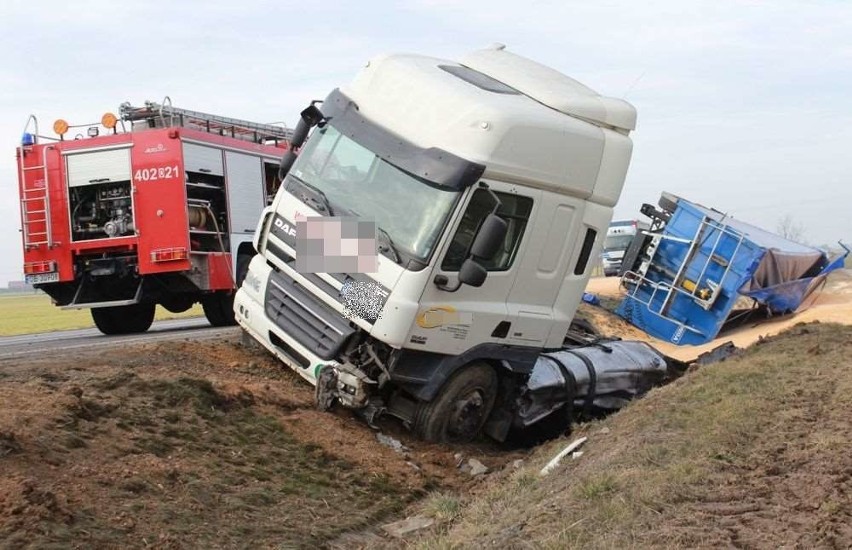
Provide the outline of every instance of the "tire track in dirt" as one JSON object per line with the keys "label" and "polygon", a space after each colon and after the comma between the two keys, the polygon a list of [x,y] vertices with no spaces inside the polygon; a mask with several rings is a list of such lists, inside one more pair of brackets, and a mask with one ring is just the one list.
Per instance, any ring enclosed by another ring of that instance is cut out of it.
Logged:
{"label": "tire track in dirt", "polygon": [[[781,401],[773,404],[775,422],[765,428],[760,440],[742,461],[725,469],[713,485],[703,489],[699,501],[687,507],[685,514],[691,519],[675,523],[690,530],[702,523],[708,540],[718,539],[737,547],[774,547],[781,543],[806,548],[819,546],[842,547],[842,541],[852,540],[852,525],[837,518],[838,508],[850,502],[852,494],[852,455],[836,452],[852,441],[852,428],[847,417],[852,403],[852,388],[840,374],[845,365],[838,350],[852,351],[848,341],[826,341],[811,347],[806,353],[815,357],[825,357],[826,363],[801,374],[801,386],[790,391],[789,387],[779,388],[776,397]],[[803,336],[811,332],[806,326],[794,332]]]}

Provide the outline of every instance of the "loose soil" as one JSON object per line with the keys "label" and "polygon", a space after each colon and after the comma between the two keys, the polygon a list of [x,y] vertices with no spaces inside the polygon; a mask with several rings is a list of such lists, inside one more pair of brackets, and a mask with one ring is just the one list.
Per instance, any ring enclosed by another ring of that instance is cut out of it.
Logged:
{"label": "loose soil", "polygon": [[408,450],[401,453],[378,443],[375,431],[348,412],[322,413],[313,408],[313,388],[262,350],[243,346],[236,335],[200,345],[191,341],[148,344],[115,350],[0,361],[0,548],[185,547],[316,547],[345,531],[363,528],[399,512],[405,505],[435,490],[464,491],[474,480],[456,468],[455,452],[464,452],[495,468],[519,456],[487,443],[456,449],[417,442],[392,420],[381,424],[382,432],[399,440]]}
{"label": "loose soil", "polygon": [[[237,335],[202,342],[176,341],[0,361],[0,548],[155,548],[422,547],[628,547],[639,546],[850,547],[852,540],[852,425],[848,420],[852,402],[852,329],[825,321],[852,323],[852,275],[841,271],[806,310],[788,318],[738,328],[708,347],[727,340],[751,348],[722,363],[694,369],[609,418],[575,427],[574,433],[529,451],[512,451],[484,442],[458,449],[417,442],[394,420],[382,421],[380,430],[406,447],[399,452],[378,442],[375,431],[348,411],[321,413],[313,408],[313,388],[261,349],[244,346]],[[607,335],[650,339],[601,308],[583,306],[582,313]],[[435,526],[400,541],[382,533],[381,524],[415,514],[435,519]],[[571,440],[582,434],[590,438],[579,459],[567,459],[552,475],[541,479],[537,470]],[[460,469],[457,453],[481,460],[491,471],[475,479]],[[669,354],[693,359],[703,348],[680,348],[652,342]],[[618,293],[616,279],[598,279],[591,286],[603,285]],[[814,318],[822,324],[796,325]]]}

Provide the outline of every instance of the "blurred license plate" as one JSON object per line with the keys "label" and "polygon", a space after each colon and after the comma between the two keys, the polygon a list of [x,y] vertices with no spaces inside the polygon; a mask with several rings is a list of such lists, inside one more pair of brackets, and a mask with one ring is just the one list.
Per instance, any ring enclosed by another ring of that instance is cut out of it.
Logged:
{"label": "blurred license plate", "polygon": [[51,273],[29,274],[25,275],[25,282],[28,284],[34,284],[55,282],[59,282],[59,272],[53,272]]}

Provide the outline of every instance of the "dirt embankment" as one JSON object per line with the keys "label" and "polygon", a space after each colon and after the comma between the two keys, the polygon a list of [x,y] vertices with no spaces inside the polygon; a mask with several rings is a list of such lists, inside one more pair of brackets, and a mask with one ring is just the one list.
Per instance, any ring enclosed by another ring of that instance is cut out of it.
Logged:
{"label": "dirt embankment", "polygon": [[[376,523],[434,489],[463,490],[472,480],[456,468],[455,450],[416,442],[391,421],[382,428],[409,448],[402,453],[377,443],[375,431],[345,411],[335,414],[314,411],[312,387],[261,350],[243,348],[235,338],[203,343],[179,342],[145,345],[66,357],[58,356],[0,362],[0,544],[4,548],[57,546],[66,548],[121,547],[315,547],[345,531]],[[513,458],[492,446],[467,449],[493,468]]]}
{"label": "dirt embankment", "polygon": [[[486,547],[608,548],[641,547],[852,548],[852,387],[852,327],[830,324],[799,325],[763,341],[731,359],[692,371],[670,385],[655,390],[608,419],[579,427],[571,437],[540,446],[526,466],[495,478],[470,497],[456,499],[446,520],[412,542],[424,548]],[[578,459],[565,459],[559,468],[544,478],[538,470],[571,440],[582,435],[590,437]],[[422,510],[437,508],[427,501]]]}
{"label": "dirt embankment", "polygon": [[[203,342],[173,342],[86,353],[0,361],[0,545],[7,547],[314,547],[331,543],[340,547],[417,544],[432,547],[499,545],[504,547],[740,546],[852,546],[852,429],[848,412],[852,407],[852,328],[826,324],[797,326],[779,337],[763,338],[805,319],[852,322],[852,279],[847,272],[835,276],[807,311],[774,323],[743,327],[719,341],[759,342],[737,358],[690,373],[605,421],[578,426],[572,436],[589,435],[583,456],[541,479],[537,470],[568,441],[564,438],[527,453],[486,445],[452,449],[415,442],[396,422],[384,422],[381,428],[407,448],[399,452],[376,442],[376,433],[348,412],[321,413],[313,409],[313,388],[261,350],[245,348],[234,338]],[[387,537],[375,526],[416,512],[431,517],[437,524],[405,543]],[[476,457],[492,469],[481,484],[457,468],[456,452]],[[598,315],[599,329],[624,338],[648,338],[611,315]]]}

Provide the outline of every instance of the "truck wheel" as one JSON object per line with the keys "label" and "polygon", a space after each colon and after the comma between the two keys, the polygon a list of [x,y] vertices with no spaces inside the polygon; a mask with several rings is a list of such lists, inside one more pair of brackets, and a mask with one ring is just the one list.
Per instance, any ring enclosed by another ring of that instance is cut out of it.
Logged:
{"label": "truck wheel", "polygon": [[92,308],[91,313],[94,323],[101,332],[106,335],[114,335],[138,333],[147,331],[153,322],[156,305],[144,303],[131,305],[99,308]]}
{"label": "truck wheel", "polygon": [[188,296],[182,295],[176,296],[168,296],[160,301],[160,305],[170,312],[173,313],[181,313],[190,309],[194,304],[196,300],[196,297],[191,295]]}
{"label": "truck wheel", "polygon": [[494,404],[497,392],[498,382],[496,374],[490,366],[484,363],[473,363],[462,368],[447,381],[438,396],[432,402],[420,404],[415,417],[414,430],[416,434],[426,441],[450,443],[462,443],[471,441],[477,436],[488,417]]}
{"label": "truck wheel", "polygon": [[243,253],[238,255],[236,272],[235,277],[235,290],[240,288],[247,275],[250,264],[254,256],[253,254],[247,254]]}
{"label": "truck wheel", "polygon": [[237,324],[233,309],[234,295],[241,285],[247,274],[249,265],[254,255],[248,254],[239,254],[237,260],[237,264],[235,276],[235,286],[233,291],[221,291],[206,295],[201,301],[202,306],[205,316],[213,327],[217,327],[232,326]]}
{"label": "truck wheel", "polygon": [[202,306],[205,316],[212,326],[217,327],[232,326],[236,324],[236,321],[233,310],[234,293],[230,291],[217,292],[207,295],[201,300]]}

